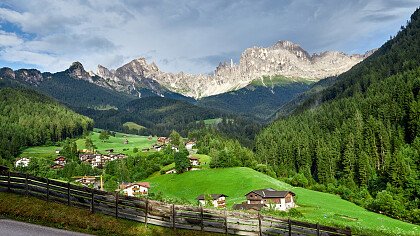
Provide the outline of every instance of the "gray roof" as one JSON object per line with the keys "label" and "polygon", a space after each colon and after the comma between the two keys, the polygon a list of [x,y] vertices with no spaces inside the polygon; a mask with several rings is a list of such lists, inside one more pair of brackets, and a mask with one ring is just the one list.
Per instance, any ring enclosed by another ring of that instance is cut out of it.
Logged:
{"label": "gray roof", "polygon": [[[228,197],[227,195],[221,194],[210,194],[211,198],[214,200],[215,200],[221,197]],[[200,200],[205,200],[205,196],[206,195],[202,194],[200,195],[195,199]]]}
{"label": "gray roof", "polygon": [[264,198],[284,198],[286,197],[288,193],[290,193],[294,196],[296,195],[292,192],[287,190],[285,191],[278,191],[274,189],[270,188],[267,189],[264,189],[254,190],[246,194],[247,195],[250,193],[254,193]]}

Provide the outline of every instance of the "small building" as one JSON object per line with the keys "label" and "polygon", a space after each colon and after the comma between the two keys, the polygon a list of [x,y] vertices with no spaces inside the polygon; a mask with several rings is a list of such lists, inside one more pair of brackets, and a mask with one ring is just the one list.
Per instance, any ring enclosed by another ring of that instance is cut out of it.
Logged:
{"label": "small building", "polygon": [[82,176],[84,177],[75,180],[75,182],[81,183],[84,186],[89,187],[89,185],[93,185],[93,188],[98,189],[100,189],[101,186],[100,183],[95,176]]}
{"label": "small building", "polygon": [[54,160],[55,165],[56,164],[65,166],[64,165],[66,164],[66,158],[64,156],[60,156],[58,157]]}
{"label": "small building", "polygon": [[162,150],[162,146],[160,145],[154,145],[152,146],[155,151],[161,151]]}
{"label": "small building", "polygon": [[60,151],[62,151],[58,149],[56,150],[55,151],[56,154],[60,154]]}
{"label": "small building", "polygon": [[146,152],[150,151],[150,148],[144,148],[143,147],[142,152]]}
{"label": "small building", "polygon": [[266,189],[254,190],[245,195],[247,200],[246,204],[262,204],[266,205],[271,208],[278,210],[284,211],[291,208],[295,207],[294,198],[295,194],[293,192],[289,191],[280,191],[270,188]]}
{"label": "small building", "polygon": [[22,157],[24,158],[19,158],[15,163],[15,167],[28,167],[29,163],[30,163],[30,159],[26,157]]}
{"label": "small building", "polygon": [[171,150],[176,151],[174,152],[179,152],[179,148],[176,146],[171,146]]}
{"label": "small building", "polygon": [[194,141],[189,141],[185,144],[185,148],[188,150],[192,150],[193,148],[196,144],[196,142]]}
{"label": "small building", "polygon": [[172,169],[171,169],[165,172],[165,174],[172,174],[177,173],[176,169],[174,168]]}
{"label": "small building", "polygon": [[171,140],[170,139],[169,137],[158,137],[157,142],[160,144],[169,144]]}
{"label": "small building", "polygon": [[125,139],[124,144],[128,144],[129,143],[128,139]]}
{"label": "small building", "polygon": [[199,166],[200,164],[200,162],[198,158],[194,157],[189,157],[189,159],[191,166]]}
{"label": "small building", "polygon": [[149,191],[150,187],[150,186],[149,182],[139,182],[137,183],[124,183],[120,185],[120,187],[126,196],[132,196],[147,195]]}
{"label": "small building", "polygon": [[201,194],[203,195],[199,195],[196,199],[198,200],[199,205],[204,206],[207,204],[206,199],[207,201],[206,196],[209,196],[211,201],[212,206],[218,208],[222,208],[226,207],[226,197],[228,197],[227,195],[221,194],[213,194],[207,195]]}

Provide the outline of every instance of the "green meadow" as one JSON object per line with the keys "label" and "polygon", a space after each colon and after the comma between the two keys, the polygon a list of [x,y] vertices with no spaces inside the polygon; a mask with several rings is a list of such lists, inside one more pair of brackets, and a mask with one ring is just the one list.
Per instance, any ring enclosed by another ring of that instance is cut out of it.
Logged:
{"label": "green meadow", "polygon": [[298,210],[304,215],[296,219],[327,225],[352,228],[353,232],[363,235],[376,235],[380,234],[389,235],[420,235],[420,226],[407,223],[379,214],[371,212],[350,202],[346,201],[335,195],[319,192],[297,187],[293,187],[285,183],[249,168],[241,167],[236,168],[214,169],[210,169],[198,171],[193,171],[181,174],[172,174],[150,177],[145,180],[151,182],[151,191],[155,193],[160,193],[165,197],[179,199],[184,201],[188,201],[192,204],[196,204],[195,198],[201,194],[222,193],[228,195],[227,202],[228,209],[236,203],[240,203],[246,200],[244,195],[252,190],[266,188],[274,188],[280,190],[291,190],[296,194]]}
{"label": "green meadow", "polygon": [[[137,135],[120,133],[116,133],[115,137],[110,136],[108,140],[104,141],[100,140],[99,137],[100,129],[96,129],[89,135],[97,149],[96,150],[101,153],[106,153],[106,150],[110,149],[114,149],[114,153],[123,153],[129,155],[135,154],[133,152],[133,148],[138,148],[139,153],[144,148],[149,148],[156,142],[157,138],[153,136],[149,141],[148,136],[141,136]],[[62,148],[58,146],[38,146],[36,147],[31,147],[24,149],[20,156],[23,157],[49,157],[59,155],[54,152]],[[81,138],[76,141],[79,150],[85,149],[85,139]],[[128,140],[127,144],[123,143]]]}

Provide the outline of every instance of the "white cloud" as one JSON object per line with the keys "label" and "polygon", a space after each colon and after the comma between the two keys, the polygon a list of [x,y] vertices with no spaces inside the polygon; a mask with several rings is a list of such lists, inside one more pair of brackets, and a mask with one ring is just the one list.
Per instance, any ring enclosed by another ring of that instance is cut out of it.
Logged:
{"label": "white cloud", "polygon": [[0,30],[0,48],[5,47],[17,46],[21,45],[24,41],[15,34],[14,33],[10,33]]}
{"label": "white cloud", "polygon": [[4,5],[0,5],[0,24],[7,22],[15,25],[25,34],[34,35],[29,38],[19,34],[7,33],[8,29],[3,26],[0,35],[0,41],[7,45],[8,50],[0,51],[1,60],[39,65],[42,70],[55,71],[64,70],[73,61],[79,60],[89,69],[95,70],[97,63],[113,68],[138,57],[146,57],[151,61],[155,61],[162,70],[202,73],[212,71],[217,64],[217,57],[221,60],[233,57],[239,58],[241,52],[246,48],[254,46],[268,46],[282,39],[295,41],[311,52],[318,52],[324,50],[339,50],[358,53],[379,46],[391,35],[395,34],[418,5],[418,0],[409,0],[402,4],[398,1],[388,0],[351,1],[344,0],[328,1],[277,1],[273,0],[257,1],[225,1],[221,0],[207,1],[184,0],[174,1],[167,0],[155,1],[140,0],[103,1],[98,0],[76,1],[41,0],[28,1],[24,0],[5,0]]}

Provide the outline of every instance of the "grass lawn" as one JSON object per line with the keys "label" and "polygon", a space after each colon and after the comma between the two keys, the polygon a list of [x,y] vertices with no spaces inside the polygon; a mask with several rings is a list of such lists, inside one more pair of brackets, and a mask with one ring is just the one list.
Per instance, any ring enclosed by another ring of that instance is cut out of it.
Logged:
{"label": "grass lawn", "polygon": [[[99,139],[99,129],[95,129],[90,135],[93,142],[97,147],[97,150],[102,153],[106,153],[105,150],[110,149],[114,149],[114,153],[123,153],[129,155],[133,155],[133,148],[137,147],[141,153],[142,148],[147,148],[152,146],[156,142],[157,138],[153,136],[152,140],[148,140],[148,136],[141,136],[137,135],[120,133],[116,133],[116,137],[110,136],[109,140],[104,142]],[[37,147],[30,147],[24,150],[23,151],[20,156],[23,157],[54,157],[59,155],[54,152],[58,149],[61,149],[61,147],[53,146],[39,146]],[[85,139],[78,139],[76,142],[79,149],[85,149]],[[123,144],[126,139],[129,141],[128,144]]]}
{"label": "grass lawn", "polygon": [[216,169],[212,169],[188,172],[180,175],[174,174],[151,177],[145,180],[151,182],[151,192],[161,192],[166,197],[187,200],[193,204],[196,204],[195,198],[199,195],[205,193],[222,193],[228,195],[227,204],[229,208],[236,203],[240,203],[246,200],[244,195],[252,190],[271,187],[280,190],[290,190],[296,193],[298,208],[303,215],[299,220],[303,220],[332,226],[351,227],[354,232],[363,235],[376,235],[380,234],[391,235],[420,235],[420,226],[418,226],[393,219],[383,215],[370,212],[350,202],[343,200],[338,196],[291,186],[285,183],[248,168],[238,167],[239,168]]}
{"label": "grass lawn", "polygon": [[136,235],[157,236],[173,235],[186,236],[200,235],[209,236],[215,234],[206,233],[198,231],[184,230],[178,229],[174,231],[168,228],[154,226],[149,224],[147,227],[142,223],[120,219],[114,217],[101,214],[92,214],[87,210],[68,206],[61,204],[43,201],[36,198],[23,196],[4,192],[0,192],[0,215],[9,218],[21,221],[38,224],[46,226],[96,235],[123,235],[132,236]]}

